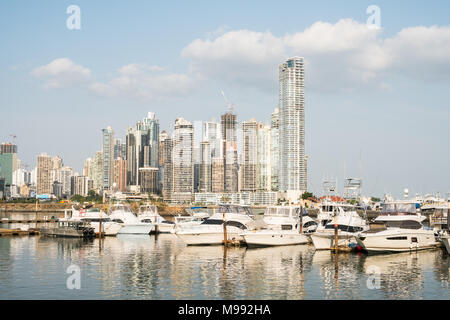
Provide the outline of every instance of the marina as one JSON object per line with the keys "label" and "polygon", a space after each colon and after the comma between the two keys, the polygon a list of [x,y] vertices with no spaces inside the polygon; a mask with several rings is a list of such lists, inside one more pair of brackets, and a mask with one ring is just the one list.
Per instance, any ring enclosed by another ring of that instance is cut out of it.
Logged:
{"label": "marina", "polygon": [[[32,237],[0,237],[0,280],[2,284],[0,299],[159,299],[230,300],[253,299],[272,300],[325,299],[450,299],[450,258],[442,249],[427,250],[415,252],[369,255],[362,253],[348,253],[336,255],[328,251],[316,251],[312,244],[251,249],[246,247],[228,248],[221,246],[186,246],[175,234],[145,235],[120,235],[102,239],[100,246],[98,238],[90,240],[46,237],[41,235]],[[66,286],[68,268],[73,265],[80,267],[80,290],[70,290]],[[379,287],[371,288],[368,284],[374,275],[373,270],[379,271]]]}

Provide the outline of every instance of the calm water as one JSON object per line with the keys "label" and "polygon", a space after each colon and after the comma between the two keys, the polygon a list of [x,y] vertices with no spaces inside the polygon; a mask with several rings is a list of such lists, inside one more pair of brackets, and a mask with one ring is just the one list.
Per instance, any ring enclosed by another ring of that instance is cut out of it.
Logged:
{"label": "calm water", "polygon": [[[187,247],[174,234],[156,236],[121,236],[104,239],[100,253],[98,239],[89,241],[68,239],[48,238],[44,236],[28,237],[0,237],[0,299],[304,299],[450,299],[450,258],[441,250],[436,250],[411,253],[366,256],[365,254],[340,254],[337,260],[328,252],[316,252],[312,246],[296,246],[258,249],[211,247]],[[68,267],[73,264],[79,266],[81,271],[81,289],[67,290],[66,282],[70,274],[66,273]],[[370,276],[369,271],[375,267],[380,273],[379,289],[368,289],[367,282]]]}

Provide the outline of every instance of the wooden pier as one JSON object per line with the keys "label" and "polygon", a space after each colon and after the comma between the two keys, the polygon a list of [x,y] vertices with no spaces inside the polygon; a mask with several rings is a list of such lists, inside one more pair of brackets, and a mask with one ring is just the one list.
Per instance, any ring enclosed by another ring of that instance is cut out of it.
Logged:
{"label": "wooden pier", "polygon": [[39,230],[29,228],[31,229],[26,230],[16,229],[0,229],[0,236],[21,236],[38,235],[40,234]]}

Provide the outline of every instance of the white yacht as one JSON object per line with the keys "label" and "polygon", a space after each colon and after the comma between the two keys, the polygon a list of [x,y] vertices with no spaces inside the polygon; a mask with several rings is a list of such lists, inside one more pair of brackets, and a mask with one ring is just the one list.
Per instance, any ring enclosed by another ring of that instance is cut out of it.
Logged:
{"label": "white yacht", "polygon": [[178,226],[177,231],[174,233],[188,245],[217,245],[221,244],[225,241],[223,240],[240,242],[244,240],[241,235],[242,231],[247,229],[250,223],[254,221],[254,217],[250,208],[251,207],[246,206],[227,204],[219,205],[219,206],[215,213],[211,217],[196,225],[184,225]]}
{"label": "white yacht", "polygon": [[184,227],[200,225],[200,224],[211,216],[211,213],[207,211],[207,207],[191,207],[190,209],[186,209],[186,212],[190,215],[186,216],[178,216],[174,218],[175,227],[176,228],[172,229],[171,233],[175,233],[179,230]]}
{"label": "white yacht", "polygon": [[[242,233],[244,240],[248,246],[269,246],[292,245],[306,244],[310,241],[308,236],[308,232],[313,232],[317,226],[317,223],[304,212],[300,207],[288,206],[271,206],[266,208],[263,219],[263,224],[260,228],[256,228],[253,230],[248,230]],[[300,223],[302,224],[302,228],[300,228]]]}
{"label": "white yacht", "polygon": [[139,221],[145,223],[151,223],[155,225],[154,231],[158,233],[171,233],[175,226],[175,222],[168,221],[159,215],[156,205],[145,204],[147,205],[140,206],[138,216]]}
{"label": "white yacht", "polygon": [[128,205],[124,204],[115,204],[112,209],[110,216],[110,218],[112,221],[120,223],[122,227],[119,232],[119,234],[150,234],[154,227],[154,224],[141,222],[133,213]]}
{"label": "white yacht", "polygon": [[[374,220],[375,224],[371,226],[371,230],[361,233],[357,238],[358,244],[365,250],[369,252],[397,252],[417,250],[433,248],[439,245],[434,232],[431,228],[426,228],[421,223],[427,218],[421,214],[416,203],[406,200],[387,202],[382,205],[382,213]],[[373,228],[378,225],[378,228]]]}
{"label": "white yacht", "polygon": [[72,207],[72,214],[70,218],[66,218],[67,221],[75,222],[80,221],[90,223],[91,227],[93,227],[96,235],[98,235],[100,231],[100,218],[102,225],[102,232],[106,236],[116,236],[122,227],[122,225],[118,223],[112,221],[106,213],[100,211],[100,209],[90,208],[85,208],[78,210]]}
{"label": "white yacht", "polygon": [[356,235],[361,232],[369,229],[369,228],[364,219],[359,216],[354,206],[349,204],[329,201],[324,202],[319,210],[318,219],[318,226],[315,232],[310,236],[314,245],[317,250],[329,250],[334,247],[335,229],[335,224],[337,224],[338,232],[338,247],[347,247],[356,246]]}

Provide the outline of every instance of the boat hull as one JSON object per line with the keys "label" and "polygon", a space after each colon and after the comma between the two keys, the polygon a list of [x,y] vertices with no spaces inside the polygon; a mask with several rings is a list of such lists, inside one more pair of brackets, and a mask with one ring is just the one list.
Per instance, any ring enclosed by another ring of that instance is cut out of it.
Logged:
{"label": "boat hull", "polygon": [[434,235],[431,231],[427,233],[399,233],[391,234],[369,235],[362,235],[356,238],[359,245],[367,252],[402,252],[422,250],[435,248],[439,246],[439,244],[435,239]]}
{"label": "boat hull", "polygon": [[[222,245],[224,240],[224,232],[198,233],[187,233],[177,232],[176,234],[185,244],[189,246],[198,245]],[[236,233],[227,233],[227,241],[236,241],[243,242],[244,238],[240,234]]]}
{"label": "boat hull", "polygon": [[294,232],[290,233],[274,232],[260,232],[252,232],[244,233],[243,236],[245,243],[250,247],[259,247],[276,246],[297,245],[308,244],[309,240],[308,236]]}
{"label": "boat hull", "polygon": [[[317,233],[317,232],[310,235],[313,244],[316,250],[330,250],[334,248],[334,234],[328,233]],[[354,235],[346,234],[338,234],[338,247],[347,247],[351,244],[357,243],[355,238]]]}
{"label": "boat hull", "polygon": [[151,224],[124,224],[118,233],[119,234],[148,234],[152,231],[154,226]]}
{"label": "boat hull", "polygon": [[[102,223],[102,227],[104,234],[104,236],[115,236],[118,234],[122,227],[122,225],[118,223],[114,223],[106,222],[107,223]],[[94,228],[96,236],[97,235],[99,234],[100,227],[100,223],[98,222],[92,222],[90,223],[93,228]]]}

